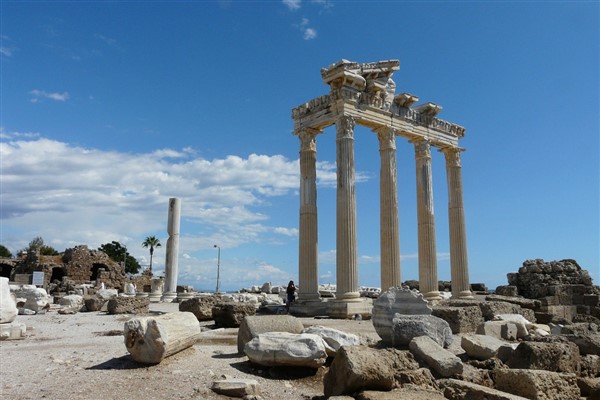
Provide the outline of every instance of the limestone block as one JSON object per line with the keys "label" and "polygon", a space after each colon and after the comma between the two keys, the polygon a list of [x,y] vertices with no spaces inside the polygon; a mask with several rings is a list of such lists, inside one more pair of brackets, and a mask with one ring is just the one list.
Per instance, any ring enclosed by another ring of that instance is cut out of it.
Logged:
{"label": "limestone block", "polygon": [[528,330],[528,326],[532,323],[521,315],[519,314],[499,314],[494,316],[494,320],[505,321],[509,321],[515,323],[517,330],[517,338],[524,338],[529,334]]}
{"label": "limestone block", "polygon": [[506,321],[486,321],[477,328],[476,333],[481,335],[485,335],[493,337],[497,339],[512,340],[517,340],[517,325],[514,323]]}
{"label": "limestone block", "polygon": [[442,386],[445,398],[451,400],[477,399],[494,400],[526,400],[526,398],[502,391],[473,383],[454,379],[445,379],[439,381],[441,387]]}
{"label": "limestone block", "polygon": [[420,336],[412,339],[409,345],[410,350],[417,360],[421,360],[427,365],[443,377],[449,377],[462,374],[463,370],[463,363],[457,356],[444,348],[427,336]]}
{"label": "limestone block", "polygon": [[600,334],[587,334],[585,335],[564,335],[568,340],[577,345],[580,354],[583,355],[591,354],[600,355]]}
{"label": "limestone block", "polygon": [[551,371],[556,372],[565,372],[569,373],[577,371],[580,358],[578,347],[573,343],[529,342],[521,342],[505,363],[511,368],[522,369],[534,369]]}
{"label": "limestone block", "polygon": [[290,315],[273,315],[271,316],[246,316],[241,322],[238,332],[237,345],[239,353],[243,353],[244,347],[248,342],[262,333],[271,332],[285,332],[297,334],[302,333],[304,326],[300,320]]}
{"label": "limestone block", "polygon": [[83,300],[83,296],[79,295],[69,295],[62,297],[59,301],[59,305],[60,305],[67,308],[81,308],[84,304]]}
{"label": "limestone block", "polygon": [[392,343],[392,320],[396,314],[411,315],[430,315],[432,311],[426,300],[424,299],[422,294],[417,291],[404,288],[394,287],[383,293],[374,301],[372,311],[372,323],[377,333],[387,345]]}
{"label": "limestone block", "polygon": [[107,304],[107,310],[109,314],[145,314],[149,312],[149,303],[150,303],[148,298],[124,297],[119,296],[115,298],[110,299]]}
{"label": "limestone block", "polygon": [[18,315],[35,315],[36,313],[35,311],[25,308],[18,308]]}
{"label": "limestone block", "polygon": [[213,382],[211,389],[216,393],[232,397],[241,397],[260,394],[259,386],[257,381],[253,379],[237,379],[231,378],[215,381]]}
{"label": "limestone block", "polygon": [[502,302],[506,302],[518,305],[524,309],[538,310],[542,304],[539,300],[523,298],[524,297],[516,297],[505,295],[501,295],[501,293],[496,292],[496,294],[487,295],[485,298],[486,301]]}
{"label": "limestone block", "polygon": [[395,375],[395,381],[403,387],[411,387],[430,388],[434,390],[439,391],[439,387],[429,368],[420,368],[415,370],[405,370],[397,371]]}
{"label": "limestone block", "polygon": [[90,312],[92,312],[101,311],[103,306],[107,303],[107,300],[95,295],[91,296],[85,296],[84,299],[85,311]]}
{"label": "limestone block", "polygon": [[497,286],[495,292],[498,295],[510,297],[516,297],[518,294],[518,289],[516,286],[508,285],[504,285],[500,286]]}
{"label": "limestone block", "polygon": [[322,326],[312,326],[303,330],[302,333],[314,334],[322,337],[326,344],[326,350],[329,356],[334,356],[341,346],[354,346],[360,344],[360,339],[357,335],[340,331],[336,329]]}
{"label": "limestone block", "polygon": [[266,282],[261,286],[260,291],[261,293],[265,293],[270,294],[272,289],[272,285],[271,282]]}
{"label": "limestone block", "polygon": [[595,394],[600,396],[600,377],[596,378],[584,377],[577,377],[577,384],[580,389],[582,397],[589,397]]}
{"label": "limestone block", "polygon": [[461,307],[457,307],[435,306],[432,311],[432,315],[440,318],[446,321],[454,334],[475,332],[477,328],[483,321],[482,313],[480,307],[476,306]]}
{"label": "limestone block", "polygon": [[117,289],[99,289],[101,290],[97,290],[95,294],[99,297],[105,300],[109,300],[113,298],[118,296],[118,292]]}
{"label": "limestone block", "polygon": [[392,349],[375,349],[364,346],[341,347],[323,379],[325,397],[347,394],[368,390],[377,390],[390,391],[394,386],[395,374],[403,370],[413,370],[418,368],[418,364],[409,352]]}
{"label": "limestone block", "polygon": [[251,316],[256,314],[256,308],[254,304],[236,303],[224,303],[220,304],[216,304],[212,309],[212,315],[216,325],[222,327],[239,327],[242,320],[247,316]]}
{"label": "limestone block", "polygon": [[195,316],[191,313],[183,312],[179,312],[150,317],[134,318],[124,323],[124,340],[127,350],[136,362],[148,364],[157,364],[167,357],[194,345],[200,337],[201,331],[199,323]]}
{"label": "limestone block", "polygon": [[42,288],[38,288],[33,285],[24,285],[16,287],[13,292],[16,297],[20,299],[24,299],[24,303],[22,307],[35,312],[40,312],[41,310],[48,309],[51,302],[51,297],[47,294],[46,290]]}
{"label": "limestone block", "polygon": [[11,322],[5,323],[0,324],[0,341],[5,340],[10,340],[21,339],[25,337],[26,331],[26,325],[22,323],[18,322]]}
{"label": "limestone block", "polygon": [[[427,388],[411,387],[396,389],[388,392],[367,390],[359,393],[356,399],[359,400],[396,400],[400,399],[405,400],[445,400],[445,397],[438,391]],[[332,400],[334,397],[330,397]],[[349,399],[353,399],[351,396]]]}
{"label": "limestone block", "polygon": [[179,305],[179,311],[184,312],[192,312],[196,317],[199,321],[203,321],[212,320],[213,318],[212,310],[213,306],[223,302],[218,297],[212,296],[205,296],[207,297],[194,298],[182,301]]}
{"label": "limestone block", "polygon": [[451,329],[448,323],[440,318],[430,315],[405,315],[397,314],[392,321],[392,332],[391,343],[385,343],[397,347],[407,347],[410,342],[414,337],[423,336],[429,336],[436,342],[443,347],[447,347],[451,344],[453,339]]}
{"label": "limestone block", "polygon": [[567,374],[540,370],[518,369],[496,369],[496,388],[501,390],[533,400],[580,400],[580,391],[574,374]]}
{"label": "limestone block", "polygon": [[581,376],[596,377],[600,377],[600,353],[595,354],[589,354],[581,356],[580,368],[581,372]]}
{"label": "limestone block", "polygon": [[475,334],[463,336],[461,340],[461,346],[470,358],[481,360],[485,360],[496,356],[499,348],[506,343],[501,340],[490,336]]}
{"label": "limestone block", "polygon": [[322,338],[316,335],[306,334],[294,334],[286,332],[269,332],[260,334],[245,345],[244,352],[252,363],[267,366],[298,366],[303,367],[318,368],[324,364],[327,358],[327,354],[325,348],[325,344]]}
{"label": "limestone block", "polygon": [[507,302],[501,301],[484,301],[479,304],[483,316],[486,321],[493,320],[495,316],[502,314],[520,314],[521,307],[519,305]]}
{"label": "limestone block", "polygon": [[14,298],[11,295],[9,285],[9,279],[4,277],[0,277],[0,324],[6,324],[14,321],[16,318],[18,312]]}

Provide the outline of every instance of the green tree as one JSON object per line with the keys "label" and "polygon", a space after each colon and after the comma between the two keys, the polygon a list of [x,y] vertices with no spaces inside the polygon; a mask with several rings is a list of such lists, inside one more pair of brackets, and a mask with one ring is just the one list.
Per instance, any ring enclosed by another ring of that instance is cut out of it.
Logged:
{"label": "green tree", "polygon": [[46,245],[44,245],[39,248],[40,255],[45,255],[52,256],[59,255],[59,252],[55,249],[53,247]]}
{"label": "green tree", "polygon": [[12,258],[13,256],[9,249],[3,245],[0,244],[0,257],[3,257]]}
{"label": "green tree", "polygon": [[27,252],[35,252],[33,253],[40,251],[41,249],[44,245],[44,241],[42,237],[41,236],[37,236],[30,241],[28,246],[26,249]]}
{"label": "green tree", "polygon": [[132,256],[128,252],[126,246],[122,245],[116,241],[112,241],[111,243],[107,243],[100,246],[98,250],[105,252],[113,261],[118,262],[125,262],[125,272],[134,274],[138,272],[141,268],[139,262]]}
{"label": "green tree", "polygon": [[142,244],[143,248],[149,248],[150,256],[150,260],[149,271],[152,271],[152,267],[153,255],[154,249],[161,246],[160,240],[154,236],[148,236]]}

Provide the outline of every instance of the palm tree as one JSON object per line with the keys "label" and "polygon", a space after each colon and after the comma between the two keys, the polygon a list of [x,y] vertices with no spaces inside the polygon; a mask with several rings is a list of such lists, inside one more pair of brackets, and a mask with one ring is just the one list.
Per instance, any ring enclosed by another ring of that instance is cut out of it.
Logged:
{"label": "palm tree", "polygon": [[159,239],[154,236],[148,236],[142,244],[143,248],[149,248],[150,256],[150,260],[149,271],[152,271],[152,267],[153,253],[155,248],[157,247],[161,247],[161,244]]}

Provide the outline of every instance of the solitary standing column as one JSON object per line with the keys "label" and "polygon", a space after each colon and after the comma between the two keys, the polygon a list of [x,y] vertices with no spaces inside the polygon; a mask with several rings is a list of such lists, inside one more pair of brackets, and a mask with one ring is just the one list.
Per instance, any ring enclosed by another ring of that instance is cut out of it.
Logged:
{"label": "solitary standing column", "polygon": [[169,237],[167,242],[165,272],[165,291],[162,300],[167,302],[172,301],[177,297],[178,256],[179,248],[180,216],[180,212],[181,208],[180,199],[176,198],[169,198],[168,221],[168,226],[167,228]]}
{"label": "solitary standing column", "polygon": [[336,122],[336,151],[337,173],[337,203],[336,212],[337,224],[336,253],[336,282],[337,286],[336,295],[336,300],[356,299],[360,297],[358,290],[357,240],[356,231],[356,204],[354,158],[354,119],[349,116],[341,116]]}
{"label": "solitary standing column", "polygon": [[391,287],[401,286],[398,211],[397,184],[396,146],[395,141],[395,133],[393,129],[385,127],[376,131],[379,140],[380,160],[380,241],[381,267],[381,288],[382,292],[387,290]]}
{"label": "solitary standing column", "polygon": [[411,141],[415,145],[416,168],[418,228],[419,268],[419,286],[421,292],[428,301],[441,299],[438,289],[436,249],[435,226],[433,200],[432,172],[430,142],[425,139],[419,138]]}
{"label": "solitary standing column", "polygon": [[300,210],[299,233],[299,301],[319,299],[318,284],[318,228],[317,205],[316,174],[316,135],[321,132],[312,128],[297,133],[301,143],[300,154]]}
{"label": "solitary standing column", "polygon": [[453,297],[464,298],[472,298],[472,294],[470,290],[465,224],[465,220],[463,204],[461,162],[460,154],[464,149],[453,147],[449,147],[441,150],[445,154],[448,186],[449,230],[450,238],[451,285]]}

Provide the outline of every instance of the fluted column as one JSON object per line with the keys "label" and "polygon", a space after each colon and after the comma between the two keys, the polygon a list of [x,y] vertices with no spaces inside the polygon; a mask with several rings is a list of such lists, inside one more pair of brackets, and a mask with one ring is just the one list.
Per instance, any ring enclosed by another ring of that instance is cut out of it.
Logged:
{"label": "fluted column", "polygon": [[337,231],[336,246],[336,282],[337,286],[336,297],[339,300],[360,298],[358,290],[357,238],[356,233],[356,204],[354,158],[354,118],[347,116],[341,116],[336,122],[336,150],[337,172],[337,188],[336,227]]}
{"label": "fluted column", "polygon": [[300,210],[299,233],[299,301],[319,299],[318,284],[318,227],[317,204],[316,173],[316,135],[321,132],[312,128],[298,133],[300,144]]}
{"label": "fluted column", "polygon": [[381,290],[385,291],[391,287],[401,286],[399,235],[397,183],[396,147],[394,130],[386,127],[376,131],[379,140],[380,162],[380,246],[381,268]]}
{"label": "fluted column", "polygon": [[169,201],[167,230],[169,237],[167,241],[165,269],[165,291],[163,294],[163,301],[172,301],[177,295],[178,260],[180,227],[180,221],[181,203],[179,198],[170,198]]}
{"label": "fluted column", "polygon": [[466,298],[471,298],[472,294],[470,290],[466,239],[465,220],[463,204],[461,162],[460,154],[464,149],[453,147],[449,147],[441,150],[445,154],[448,188],[448,200],[450,247],[451,279],[452,293],[453,297]]}
{"label": "fluted column", "polygon": [[424,295],[427,300],[437,300],[441,298],[438,289],[435,226],[433,199],[433,195],[432,172],[430,142],[427,140],[419,138],[411,141],[415,145],[416,168],[417,198],[418,236],[419,262],[419,282],[420,290]]}

